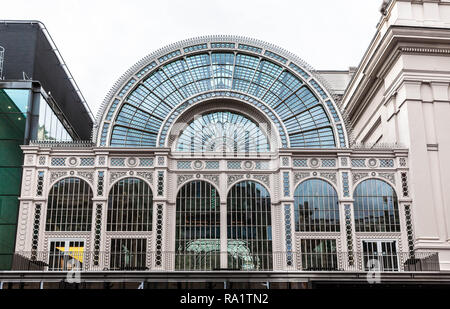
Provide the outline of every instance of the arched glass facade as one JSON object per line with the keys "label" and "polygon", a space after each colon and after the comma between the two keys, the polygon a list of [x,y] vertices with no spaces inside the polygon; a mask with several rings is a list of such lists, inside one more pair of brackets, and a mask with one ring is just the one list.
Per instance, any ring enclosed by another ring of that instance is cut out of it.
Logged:
{"label": "arched glass facade", "polygon": [[232,187],[228,194],[227,201],[227,224],[228,246],[228,268],[232,269],[247,270],[271,270],[273,266],[272,247],[271,197],[269,193],[265,187],[257,182],[249,181],[244,181],[236,184]]}
{"label": "arched glass facade", "polygon": [[71,177],[62,179],[53,185],[49,193],[48,198],[46,224],[46,231],[72,231],[76,232],[85,231],[90,231],[91,228],[93,205],[92,199],[93,195],[92,189],[86,181],[78,178]]}
{"label": "arched glass facade", "polygon": [[152,225],[153,195],[150,186],[144,181],[138,178],[125,178],[116,182],[110,190],[108,199],[107,228],[108,231],[152,231]]}
{"label": "arched glass facade", "polygon": [[109,145],[117,147],[149,147],[162,146],[168,132],[164,129],[165,122],[173,120],[171,113],[194,97],[216,92],[225,92],[236,94],[238,99],[245,96],[261,103],[255,103],[266,112],[275,113],[270,116],[271,120],[276,121],[283,141],[289,139],[290,147],[333,148],[338,146],[346,147],[344,125],[335,104],[316,79],[295,63],[273,52],[256,47],[250,48],[246,44],[226,43],[207,43],[181,48],[156,59],[138,70],[122,89],[117,90],[117,95],[104,111],[98,139],[102,145]]}
{"label": "arched glass facade", "polygon": [[176,251],[175,264],[175,270],[211,270],[220,268],[220,198],[216,188],[207,182],[203,181],[194,181],[186,184],[179,190],[176,200],[176,240],[175,249]]}
{"label": "arched glass facade", "polygon": [[269,142],[266,136],[256,123],[241,115],[233,112],[220,111],[206,114],[193,120],[183,131],[179,137],[176,150],[184,152],[204,152],[208,151],[215,152],[265,152],[270,151],[270,147]]}
{"label": "arched glass facade", "polygon": [[356,188],[354,194],[354,205],[355,227],[356,232],[400,232],[400,223],[397,196],[394,189],[387,183],[381,180],[375,179],[368,179],[360,183]]}
{"label": "arched glass facade", "polygon": [[339,232],[340,230],[339,207],[337,191],[326,181],[319,179],[311,179],[303,182],[298,185],[294,194],[295,230],[302,232]]}

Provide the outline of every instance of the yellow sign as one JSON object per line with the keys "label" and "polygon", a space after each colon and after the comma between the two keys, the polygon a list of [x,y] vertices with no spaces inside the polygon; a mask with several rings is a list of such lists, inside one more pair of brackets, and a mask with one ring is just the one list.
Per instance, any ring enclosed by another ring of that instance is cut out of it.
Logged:
{"label": "yellow sign", "polygon": [[[67,251],[69,256],[77,260],[81,263],[83,263],[83,259],[84,247],[69,247],[68,251]],[[66,252],[64,247],[56,247],[56,249],[61,250],[59,251]]]}

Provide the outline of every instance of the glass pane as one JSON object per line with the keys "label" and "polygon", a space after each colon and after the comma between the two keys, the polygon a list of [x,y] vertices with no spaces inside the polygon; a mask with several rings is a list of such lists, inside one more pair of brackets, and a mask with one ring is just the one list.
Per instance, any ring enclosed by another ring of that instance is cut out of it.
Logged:
{"label": "glass pane", "polygon": [[331,185],[325,181],[318,179],[312,179],[303,182],[297,186],[294,194],[295,230],[303,232],[340,232],[339,206],[337,193]]}
{"label": "glass pane", "polygon": [[220,198],[216,188],[207,182],[201,181],[194,181],[184,185],[178,193],[176,203],[176,257],[175,266],[176,270],[211,270],[220,268]]}
{"label": "glass pane", "polygon": [[108,205],[108,210],[107,231],[152,231],[152,216],[153,196],[150,186],[144,181],[137,178],[125,178],[115,183],[109,192]]}
{"label": "glass pane", "polygon": [[250,181],[245,181],[234,185],[228,194],[227,201],[227,223],[228,245],[228,268],[240,270],[271,270],[273,266],[272,247],[271,205],[270,193],[260,184]]}
{"label": "glass pane", "polygon": [[386,182],[376,179],[369,179],[360,183],[355,190],[354,195],[355,228],[356,232],[400,232],[400,224],[398,206],[397,196],[393,188]]}
{"label": "glass pane", "polygon": [[54,184],[50,191],[48,198],[48,203],[46,227],[46,231],[90,231],[91,229],[93,202],[92,199],[93,194],[92,191],[88,183],[78,178],[65,178]]}

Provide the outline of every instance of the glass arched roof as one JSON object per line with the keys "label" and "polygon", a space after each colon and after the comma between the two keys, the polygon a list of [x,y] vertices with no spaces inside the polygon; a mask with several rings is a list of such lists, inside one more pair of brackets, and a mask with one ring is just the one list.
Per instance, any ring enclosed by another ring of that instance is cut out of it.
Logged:
{"label": "glass arched roof", "polygon": [[178,138],[176,150],[183,152],[263,152],[270,151],[269,140],[257,124],[244,116],[233,112],[221,111],[206,114],[196,118],[187,125]]}
{"label": "glass arched roof", "polygon": [[129,72],[125,81],[121,82],[106,100],[107,104],[100,112],[101,120],[98,135],[98,141],[101,146],[128,147],[164,147],[167,140],[168,129],[178,114],[193,102],[192,98],[199,100],[216,95],[248,100],[264,111],[275,124],[279,132],[283,148],[323,148],[346,147],[346,134],[342,118],[332,99],[314,76],[297,62],[288,58],[289,54],[271,45],[254,40],[250,46],[247,41],[232,37],[233,42],[224,42],[224,38],[208,37],[204,43],[194,45],[189,41],[178,43],[177,48],[170,47],[149,58],[135,67],[135,72]]}

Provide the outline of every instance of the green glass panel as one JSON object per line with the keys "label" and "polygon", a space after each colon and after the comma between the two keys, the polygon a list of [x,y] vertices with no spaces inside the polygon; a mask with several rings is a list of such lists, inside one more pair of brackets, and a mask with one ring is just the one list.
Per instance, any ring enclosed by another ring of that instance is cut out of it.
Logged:
{"label": "green glass panel", "polygon": [[22,151],[19,146],[24,142],[17,140],[0,140],[0,166],[5,167],[3,166],[20,167],[23,163],[23,158]]}
{"label": "green glass panel", "polygon": [[0,196],[0,224],[16,224],[17,222],[17,216],[19,203],[18,198],[17,196]]}
{"label": "green glass panel", "polygon": [[14,249],[16,231],[18,204],[19,206],[18,197],[20,193],[23,157],[20,147],[23,143],[25,134],[26,120],[30,91],[19,89],[0,89],[0,180],[2,183],[0,186],[0,270],[7,270],[11,269],[12,256]]}
{"label": "green glass panel", "polygon": [[16,231],[16,225],[0,225],[0,270],[10,270],[12,265],[12,260],[14,251],[14,247]]}
{"label": "green glass panel", "polygon": [[0,223],[0,253],[9,253],[14,251],[14,244],[16,229],[16,225],[1,225]]}
{"label": "green glass panel", "polygon": [[16,168],[0,168],[0,181],[2,181],[1,185],[0,186],[0,195],[20,195],[21,177],[22,170],[21,166]]}
{"label": "green glass panel", "polygon": [[30,92],[29,90],[17,89],[4,89],[3,91],[6,96],[12,101],[15,106],[11,108],[15,111],[17,108],[24,115],[26,115],[28,108],[29,96]]}
{"label": "green glass panel", "polygon": [[[14,140],[23,141],[24,139],[26,121],[22,114],[14,113],[4,113],[0,111],[0,139],[10,140]],[[1,101],[0,104],[1,107]]]}

